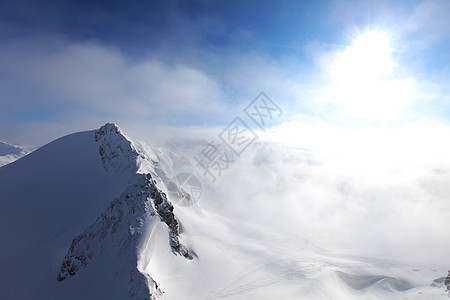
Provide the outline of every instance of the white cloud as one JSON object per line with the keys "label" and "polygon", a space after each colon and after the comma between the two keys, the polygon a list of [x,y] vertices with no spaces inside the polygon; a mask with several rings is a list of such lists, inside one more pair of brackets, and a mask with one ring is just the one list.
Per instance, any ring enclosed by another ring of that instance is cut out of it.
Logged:
{"label": "white cloud", "polygon": [[[198,62],[188,56],[169,59],[171,54],[160,54],[160,59],[151,58],[132,59],[115,49],[94,43],[72,43],[59,37],[28,39],[6,43],[0,46],[0,76],[6,79],[0,83],[2,113],[10,115],[3,123],[0,133],[3,139],[20,144],[33,144],[38,147],[42,143],[74,131],[96,128],[107,122],[115,122],[122,126],[135,128],[137,133],[159,125],[210,124],[227,124],[263,90],[292,115],[292,107],[307,71],[300,67],[296,68],[299,59],[287,58],[280,62],[258,53],[203,54],[208,64]],[[38,130],[46,130],[39,133],[40,138],[29,133]],[[192,61],[191,65],[179,61]],[[56,130],[51,127],[61,128]]]}
{"label": "white cloud", "polygon": [[1,83],[2,105],[4,111],[37,107],[50,111],[57,116],[64,115],[64,110],[68,108],[73,112],[77,110],[104,115],[108,115],[112,118],[151,118],[163,121],[174,115],[186,115],[190,117],[212,115],[222,112],[227,107],[222,101],[222,91],[215,79],[199,69],[185,65],[171,65],[151,58],[134,61],[128,58],[117,50],[93,43],[70,43],[56,39],[38,39],[36,40],[24,40],[0,46],[0,54],[2,58],[0,65],[0,76],[5,79]]}
{"label": "white cloud", "polygon": [[[441,265],[450,263],[447,253],[450,242],[447,232],[450,215],[450,205],[447,200],[450,178],[450,145],[447,141],[450,134],[450,127],[441,125],[418,124],[392,129],[375,127],[371,128],[346,129],[324,124],[309,124],[287,123],[265,134],[260,132],[261,140],[250,146],[236,162],[206,191],[199,204],[203,207],[232,218],[237,218],[252,224],[263,224],[293,235],[307,238],[335,251],[349,251],[363,255],[373,255],[384,259],[403,260],[419,264]],[[210,177],[205,177],[203,181],[206,187]]]}

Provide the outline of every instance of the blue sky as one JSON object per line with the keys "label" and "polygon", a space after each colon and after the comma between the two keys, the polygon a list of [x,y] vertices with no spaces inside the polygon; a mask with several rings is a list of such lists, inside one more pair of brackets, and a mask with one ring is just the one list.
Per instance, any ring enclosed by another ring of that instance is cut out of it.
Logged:
{"label": "blue sky", "polygon": [[283,1],[279,2],[255,1],[135,1],[128,2],[118,1],[67,1],[32,3],[10,1],[2,5],[2,18],[5,29],[2,36],[9,38],[16,38],[21,36],[59,34],[76,41],[95,41],[117,47],[131,55],[152,53],[165,48],[179,54],[178,46],[200,47],[210,50],[217,48],[223,50],[237,48],[242,51],[256,49],[276,56],[300,48],[302,40],[314,38],[319,35],[326,35],[329,24],[323,22],[330,12],[330,2],[310,1]]}
{"label": "blue sky", "polygon": [[[198,1],[0,1],[0,139],[14,143],[39,145],[63,134],[98,127],[106,122],[115,122],[125,127],[175,126],[223,127],[235,117],[260,91],[264,91],[285,110],[282,122],[320,122],[346,127],[377,126],[400,126],[406,123],[426,122],[447,124],[450,118],[448,91],[449,73],[450,2],[445,0],[400,1]],[[364,55],[361,68],[353,59],[355,40],[369,30],[386,36],[390,66],[387,74],[382,74],[375,85],[360,81],[359,71],[377,67],[369,54]]]}

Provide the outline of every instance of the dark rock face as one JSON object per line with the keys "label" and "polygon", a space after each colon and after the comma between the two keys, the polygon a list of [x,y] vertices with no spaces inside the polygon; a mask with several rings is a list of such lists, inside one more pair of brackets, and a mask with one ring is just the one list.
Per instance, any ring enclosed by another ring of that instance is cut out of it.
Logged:
{"label": "dark rock face", "polygon": [[172,251],[177,254],[179,254],[192,261],[193,257],[189,252],[185,246],[180,243],[178,238],[179,234],[179,224],[175,217],[173,211],[173,207],[167,199],[166,195],[157,189],[154,189],[151,195],[154,200],[154,204],[157,212],[162,221],[167,225],[170,231],[170,238]]}

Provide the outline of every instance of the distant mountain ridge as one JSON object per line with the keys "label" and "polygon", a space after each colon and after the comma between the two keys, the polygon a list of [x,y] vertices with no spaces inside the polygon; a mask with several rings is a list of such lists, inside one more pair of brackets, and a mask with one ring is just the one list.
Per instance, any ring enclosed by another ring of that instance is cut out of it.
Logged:
{"label": "distant mountain ridge", "polygon": [[11,155],[16,155],[20,154],[23,150],[20,148],[16,146],[11,145],[0,141],[0,156]]}
{"label": "distant mountain ridge", "polygon": [[0,141],[0,167],[7,164],[12,162],[20,158],[29,153],[30,152],[18,146],[16,146]]}

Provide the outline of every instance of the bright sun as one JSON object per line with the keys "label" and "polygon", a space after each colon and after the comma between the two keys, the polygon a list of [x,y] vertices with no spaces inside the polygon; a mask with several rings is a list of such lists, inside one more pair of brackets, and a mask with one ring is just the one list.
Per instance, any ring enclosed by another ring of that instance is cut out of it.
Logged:
{"label": "bright sun", "polygon": [[394,65],[391,53],[392,53],[387,36],[379,32],[374,31],[370,31],[363,34],[358,35],[354,40],[352,45],[346,48],[337,58],[334,70],[333,69],[335,79],[344,81],[349,80],[364,80],[368,79],[372,80],[380,77],[384,75],[388,75],[391,71]]}
{"label": "bright sun", "polygon": [[381,31],[368,31],[355,37],[352,44],[336,55],[333,65],[329,68],[333,84],[333,93],[332,97],[337,104],[348,114],[364,119],[377,119],[379,120],[396,118],[410,102],[412,97],[412,93],[411,82],[395,77],[394,72],[396,65],[392,55],[392,51],[389,37]]}

